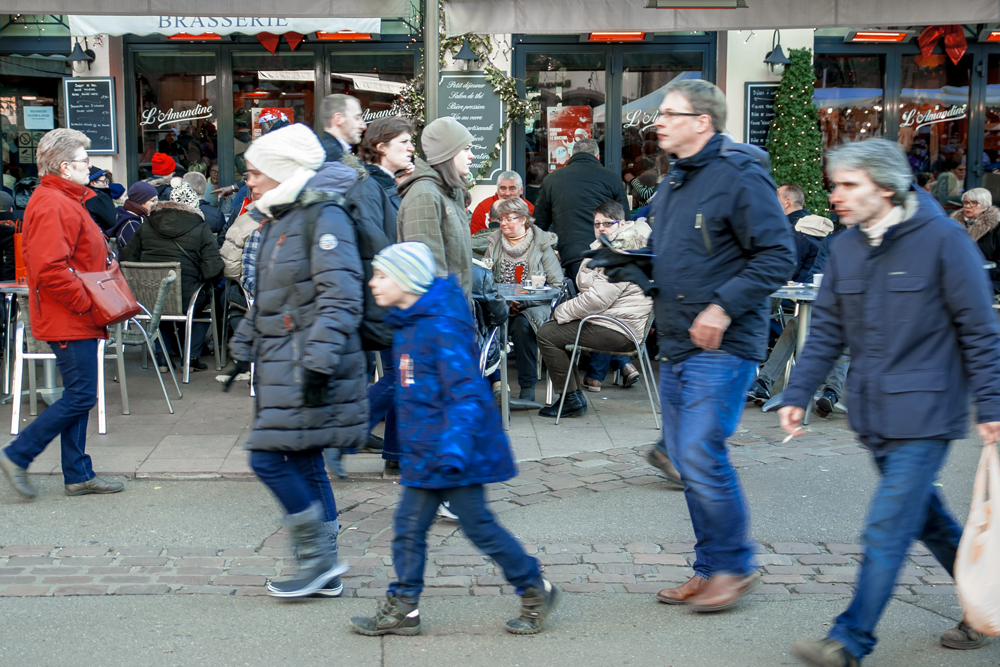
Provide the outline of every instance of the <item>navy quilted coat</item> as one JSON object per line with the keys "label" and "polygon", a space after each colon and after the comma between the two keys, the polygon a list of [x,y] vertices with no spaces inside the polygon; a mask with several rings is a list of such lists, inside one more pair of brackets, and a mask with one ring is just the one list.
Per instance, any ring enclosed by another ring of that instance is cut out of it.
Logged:
{"label": "navy quilted coat", "polygon": [[490,383],[480,375],[478,364],[479,353],[469,304],[454,276],[436,279],[427,293],[408,309],[392,311],[385,319],[395,330],[393,353],[399,375],[396,393],[397,430],[401,451],[401,483],[406,486],[433,489],[499,482],[515,477],[516,469],[508,439],[502,428],[500,414],[493,398]]}
{"label": "navy quilted coat", "polygon": [[[245,447],[250,450],[277,451],[301,451],[328,447],[349,448],[362,446],[368,433],[367,372],[359,331],[363,307],[362,287],[363,273],[352,222],[345,210],[328,204],[316,220],[312,239],[303,239],[306,216],[303,204],[318,196],[317,191],[344,192],[357,179],[354,170],[340,163],[326,163],[307,184],[294,204],[271,208],[275,218],[264,225],[256,260],[256,300],[250,312],[241,322],[231,347],[234,358],[255,362],[256,418]],[[303,368],[330,376],[327,406],[305,407],[303,397]]]}

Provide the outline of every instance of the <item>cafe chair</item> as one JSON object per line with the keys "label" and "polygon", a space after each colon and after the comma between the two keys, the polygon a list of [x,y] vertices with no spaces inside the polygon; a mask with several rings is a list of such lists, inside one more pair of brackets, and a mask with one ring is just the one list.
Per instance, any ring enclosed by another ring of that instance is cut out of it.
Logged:
{"label": "cafe chair", "polygon": [[[35,339],[31,333],[30,314],[26,296],[19,296],[20,314],[16,325],[14,346],[15,361],[12,385],[12,402],[11,435],[19,434],[24,365],[27,361],[29,386],[29,411],[32,416],[38,415],[38,396],[35,360],[48,360],[55,361],[56,357],[48,343]],[[129,414],[128,402],[124,368],[124,359],[120,349],[113,355],[106,355],[106,341],[99,338],[97,351],[98,363],[97,391],[98,395],[98,432],[102,435],[107,433],[106,413],[105,378],[104,368],[106,360],[116,360],[118,364],[118,376],[120,388],[122,394],[123,414]]]}
{"label": "cafe chair", "polygon": [[[655,393],[651,388],[651,379],[653,375],[653,368],[646,348],[645,339],[639,341],[628,327],[617,319],[602,314],[593,314],[585,317],[580,321],[574,343],[565,346],[566,351],[571,353],[569,371],[560,398],[555,424],[559,424],[569,384],[570,374],[575,372],[576,365],[581,352],[598,353],[614,356],[624,356],[635,357],[640,366],[640,370],[653,413],[655,427],[658,431],[661,427],[658,412],[658,397],[654,398]],[[579,341],[583,325],[592,320],[600,320],[612,323],[624,333],[633,342],[635,349],[629,352],[610,351],[580,345]],[[652,326],[653,314],[650,313],[643,331],[648,332]]]}
{"label": "cafe chair", "polygon": [[[182,305],[180,279],[181,271],[179,262],[120,262],[122,272],[137,301],[141,304],[156,303],[162,281],[169,271],[174,271],[178,279],[170,284],[164,303],[161,321],[183,322],[185,327],[185,336],[183,358],[184,370],[183,383],[187,385],[190,381],[191,334],[194,322],[211,322],[210,333],[215,343],[216,369],[222,371],[221,346],[217,341],[218,333],[215,302],[212,284],[206,282],[201,285],[192,296],[186,308]],[[204,290],[208,290],[210,318],[195,317],[195,307],[199,294]],[[150,319],[145,313],[135,318],[141,320]],[[164,348],[164,356],[169,356]]]}

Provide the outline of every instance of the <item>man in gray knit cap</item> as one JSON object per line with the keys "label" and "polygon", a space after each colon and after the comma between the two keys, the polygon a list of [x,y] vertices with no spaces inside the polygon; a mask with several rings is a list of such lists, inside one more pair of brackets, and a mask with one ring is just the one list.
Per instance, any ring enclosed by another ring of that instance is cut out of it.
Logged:
{"label": "man in gray knit cap", "polygon": [[437,275],[443,277],[454,273],[467,297],[471,295],[472,281],[472,254],[469,220],[465,205],[464,193],[469,185],[469,175],[473,154],[471,148],[473,135],[453,117],[443,117],[427,125],[421,136],[421,145],[426,161],[416,158],[413,174],[398,187],[402,200],[397,219],[398,241],[417,241],[426,244],[433,253],[437,268]]}

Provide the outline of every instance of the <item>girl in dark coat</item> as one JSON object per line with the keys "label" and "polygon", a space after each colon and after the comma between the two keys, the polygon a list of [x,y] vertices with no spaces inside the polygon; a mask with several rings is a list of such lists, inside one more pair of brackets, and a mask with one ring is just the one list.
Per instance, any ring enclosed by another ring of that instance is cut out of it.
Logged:
{"label": "girl in dark coat", "polygon": [[484,484],[501,482],[516,476],[516,467],[489,384],[478,371],[479,352],[468,302],[455,277],[435,278],[436,265],[429,246],[413,242],[392,245],[376,255],[371,286],[379,305],[399,307],[386,318],[396,330],[392,348],[398,373],[396,404],[402,460],[401,483],[404,487],[394,520],[392,555],[397,577],[373,617],[353,617],[349,623],[354,631],[369,637],[388,634],[415,635],[420,633],[419,603],[426,557],[426,536],[441,502],[448,502],[467,537],[502,567],[505,576],[522,597],[521,614],[506,623],[506,630],[514,634],[537,634],[558,602],[560,591],[543,577],[537,560],[528,555],[517,540],[498,523],[486,504]]}
{"label": "girl in dark coat", "polygon": [[274,597],[339,596],[343,589],[339,576],[348,569],[337,557],[338,512],[321,453],[326,447],[353,448],[363,445],[368,432],[366,365],[359,333],[363,304],[361,263],[350,217],[340,206],[324,205],[332,193],[343,194],[356,181],[356,171],[340,163],[323,164],[325,153],[315,134],[304,125],[298,124],[270,132],[254,142],[246,153],[249,187],[259,196],[252,214],[263,222],[256,260],[256,300],[232,340],[232,356],[238,360],[233,377],[255,362],[256,414],[253,430],[246,443],[254,473],[269,487],[286,511],[285,524],[292,535],[299,564],[298,574],[288,581],[269,583],[268,592]]}

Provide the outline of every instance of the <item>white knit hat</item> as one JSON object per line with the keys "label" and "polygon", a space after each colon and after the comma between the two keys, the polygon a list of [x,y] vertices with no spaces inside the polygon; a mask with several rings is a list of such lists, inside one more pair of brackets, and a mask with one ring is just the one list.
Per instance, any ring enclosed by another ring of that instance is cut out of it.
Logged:
{"label": "white knit hat", "polygon": [[245,159],[266,176],[279,182],[285,182],[301,169],[316,170],[325,162],[326,153],[315,133],[305,125],[296,123],[273,131],[255,140],[245,152]]}

